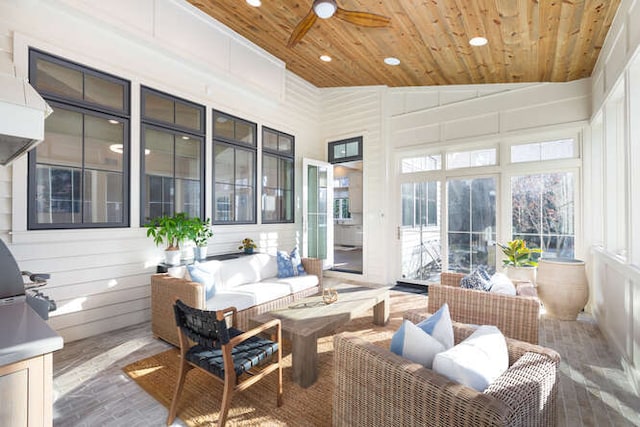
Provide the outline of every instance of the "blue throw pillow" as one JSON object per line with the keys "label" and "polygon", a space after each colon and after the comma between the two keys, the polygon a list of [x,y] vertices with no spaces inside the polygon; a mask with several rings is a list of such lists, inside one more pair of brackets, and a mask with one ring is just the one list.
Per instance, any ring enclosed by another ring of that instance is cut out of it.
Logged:
{"label": "blue throw pillow", "polygon": [[454,346],[454,339],[453,328],[449,308],[447,303],[444,303],[435,313],[428,318],[420,322],[417,326],[427,333],[435,338],[444,345],[446,350]]}
{"label": "blue throw pillow", "polygon": [[284,278],[302,275],[306,274],[303,266],[301,260],[297,247],[295,247],[289,254],[285,251],[278,251],[277,254],[278,278]]}
{"label": "blue throw pillow", "polygon": [[193,282],[194,281],[200,283],[204,286],[205,292],[205,301],[208,300],[214,296],[216,291],[213,273],[200,264],[193,264],[187,266],[190,275]]}

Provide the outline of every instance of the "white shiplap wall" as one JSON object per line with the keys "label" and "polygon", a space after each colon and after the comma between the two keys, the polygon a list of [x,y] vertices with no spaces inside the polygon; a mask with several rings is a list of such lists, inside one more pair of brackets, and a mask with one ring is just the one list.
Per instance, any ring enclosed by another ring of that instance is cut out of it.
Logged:
{"label": "white shiplap wall", "polygon": [[[139,149],[139,86],[145,85],[224,111],[296,136],[296,189],[301,187],[302,157],[323,158],[319,135],[320,93],[318,89],[286,71],[284,64],[220,25],[202,17],[199,11],[183,1],[157,0],[99,2],[79,0],[32,0],[24,2],[0,1],[0,54],[12,54],[19,74],[27,75],[27,49],[31,46],[85,65],[108,72],[131,81],[132,85],[132,227],[127,229],[26,231],[26,157],[7,167],[0,167],[0,237],[7,242],[22,269],[52,273],[46,292],[56,300],[59,307],[48,322],[67,342],[148,320],[150,301],[149,277],[162,257],[162,250],[155,247],[138,226],[139,198],[137,153]],[[296,224],[258,226],[254,225],[214,227],[215,235],[209,246],[210,253],[223,253],[237,250],[238,243],[245,235],[254,238],[262,250],[273,253],[277,248],[290,248],[301,241],[301,209],[296,209]],[[208,158],[207,183],[211,181],[211,162]],[[206,215],[211,216],[209,196]]]}
{"label": "white shiplap wall", "polygon": [[635,382],[636,390],[640,393],[640,170],[637,166],[640,155],[640,126],[637,121],[640,114],[640,7],[640,0],[622,0],[592,75],[593,93],[593,108],[590,144],[586,144],[585,155],[589,169],[589,191],[585,191],[585,209],[601,215],[590,219],[592,226],[586,228],[585,238],[591,247],[589,278],[594,307],[593,312],[600,328],[619,355],[627,371]]}

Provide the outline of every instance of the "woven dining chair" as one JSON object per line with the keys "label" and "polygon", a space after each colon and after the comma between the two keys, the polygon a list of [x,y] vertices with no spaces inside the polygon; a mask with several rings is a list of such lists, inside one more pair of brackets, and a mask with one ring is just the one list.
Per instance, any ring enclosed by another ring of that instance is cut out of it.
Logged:
{"label": "woven dining chair", "polygon": [[[201,369],[223,383],[223,393],[218,425],[224,426],[234,392],[243,390],[252,385],[267,375],[277,370],[278,374],[277,393],[277,406],[281,406],[283,390],[282,381],[281,330],[280,320],[274,319],[246,332],[227,326],[226,317],[230,313],[234,322],[237,311],[235,307],[217,311],[207,311],[196,309],[176,300],[174,310],[179,338],[181,359],[178,377],[166,425],[172,424],[176,416],[179,398],[183,388],[187,372],[193,367]],[[271,340],[263,339],[257,335],[270,329],[276,329]],[[190,340],[196,345],[191,345]]]}

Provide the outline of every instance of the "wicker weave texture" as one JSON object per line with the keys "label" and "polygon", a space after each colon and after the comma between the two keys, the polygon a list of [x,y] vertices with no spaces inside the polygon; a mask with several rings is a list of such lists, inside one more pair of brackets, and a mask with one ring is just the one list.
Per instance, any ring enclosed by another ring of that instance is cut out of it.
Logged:
{"label": "wicker weave texture", "polygon": [[[505,336],[534,344],[539,343],[539,326],[540,304],[536,297],[526,296],[515,296],[461,288],[459,286],[459,273],[442,273],[442,279],[447,285],[430,284],[427,311],[434,314],[445,302],[448,304],[452,320],[460,323],[482,325],[496,325]],[[454,285],[456,279],[458,284]]]}
{"label": "wicker weave texture", "polygon": [[[436,373],[376,345],[345,333],[334,336],[334,391],[333,426],[555,426],[557,417],[557,371],[560,359],[555,351],[515,340],[507,339],[510,356],[510,368],[483,393],[452,382]],[[464,325],[454,324],[455,342],[459,342],[472,333],[473,329]],[[417,321],[421,318],[417,315],[413,318]]]}
{"label": "wicker weave texture", "polygon": [[[152,331],[154,335],[178,347],[179,342],[173,310],[173,306],[176,296],[189,306],[205,310],[204,288],[200,283],[188,281],[184,279],[172,277],[164,273],[151,275],[151,317]],[[293,302],[305,297],[317,294],[322,288],[322,260],[305,258],[301,260],[308,274],[314,274],[318,277],[319,285],[301,291],[284,297],[242,310],[237,312],[236,323],[235,327],[242,330],[249,329],[249,318],[273,310],[285,307]]]}

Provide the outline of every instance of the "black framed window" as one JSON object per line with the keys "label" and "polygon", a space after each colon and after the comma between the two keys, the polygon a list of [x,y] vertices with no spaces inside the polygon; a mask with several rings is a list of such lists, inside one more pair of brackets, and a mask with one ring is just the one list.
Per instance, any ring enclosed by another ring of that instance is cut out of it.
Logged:
{"label": "black framed window", "polygon": [[256,163],[257,143],[257,124],[217,111],[213,111],[214,179],[213,200],[214,224],[256,224],[256,185],[257,167]]}
{"label": "black framed window", "polygon": [[288,223],[294,221],[294,158],[295,140],[294,136],[262,126],[262,223]]}
{"label": "black framed window", "polygon": [[146,87],[141,87],[141,142],[141,207],[141,220],[143,224],[162,215],[172,215],[181,211],[192,217],[204,217],[204,164],[205,107],[171,95]]}
{"label": "black framed window", "polygon": [[130,81],[33,49],[29,50],[29,78],[32,85],[54,110],[45,122],[45,140],[29,153],[28,188],[28,229],[45,229],[123,227],[129,225],[129,137],[130,115]]}
{"label": "black framed window", "polygon": [[330,163],[334,164],[338,163],[362,160],[363,156],[363,147],[362,149],[363,137],[358,137],[332,142],[328,144],[329,150],[328,157]]}

